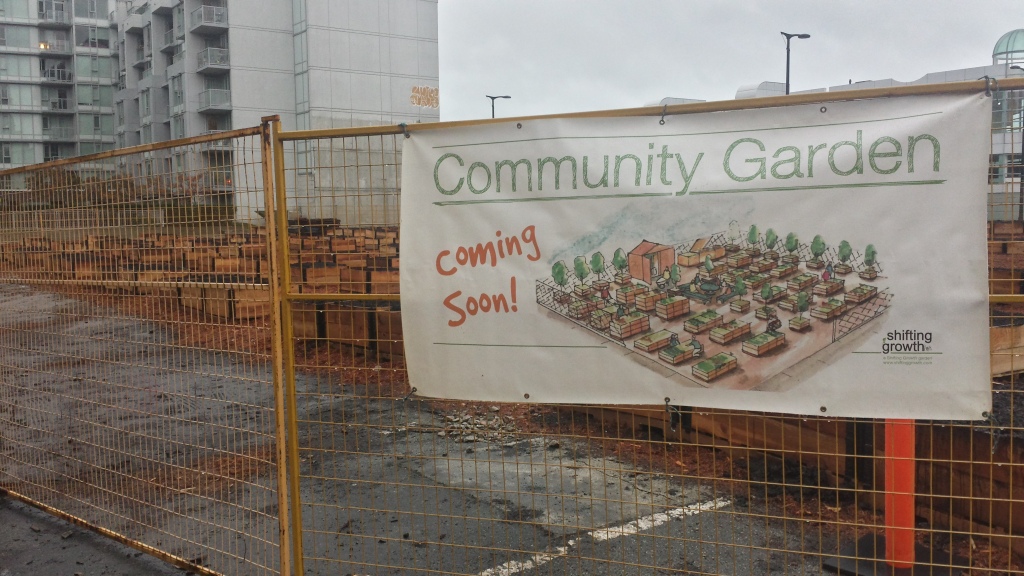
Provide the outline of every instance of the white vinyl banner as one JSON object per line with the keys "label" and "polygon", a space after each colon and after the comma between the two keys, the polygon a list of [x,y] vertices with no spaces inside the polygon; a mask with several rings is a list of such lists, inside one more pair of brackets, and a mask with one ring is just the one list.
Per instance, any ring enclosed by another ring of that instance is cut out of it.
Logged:
{"label": "white vinyl banner", "polygon": [[991,407],[987,295],[986,206],[991,100],[984,95],[944,95],[852,101],[768,109],[671,116],[603,119],[539,119],[415,133],[404,141],[401,208],[403,329],[411,384],[420,396],[471,400],[558,403],[665,404],[834,416],[935,419],[979,419]]}

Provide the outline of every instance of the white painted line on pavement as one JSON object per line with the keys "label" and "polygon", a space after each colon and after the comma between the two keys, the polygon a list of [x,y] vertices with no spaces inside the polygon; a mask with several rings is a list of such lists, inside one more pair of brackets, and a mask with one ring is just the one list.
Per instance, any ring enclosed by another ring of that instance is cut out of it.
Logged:
{"label": "white painted line on pavement", "polygon": [[731,500],[720,498],[715,500],[688,506],[646,516],[620,526],[597,530],[588,534],[600,542],[623,536],[645,531],[664,524],[671,520],[693,515],[706,511],[714,510],[731,504]]}
{"label": "white painted line on pavement", "polygon": [[[595,530],[586,534],[599,543],[623,536],[636,534],[664,524],[672,520],[694,515],[707,511],[719,509],[731,504],[731,500],[720,498],[715,500],[683,507],[642,517],[620,526]],[[557,558],[565,556],[571,548],[575,546],[579,539],[567,541],[566,546],[556,548],[551,552],[535,554],[527,559],[522,561],[514,560],[482,572],[477,576],[512,576],[543,565]]]}

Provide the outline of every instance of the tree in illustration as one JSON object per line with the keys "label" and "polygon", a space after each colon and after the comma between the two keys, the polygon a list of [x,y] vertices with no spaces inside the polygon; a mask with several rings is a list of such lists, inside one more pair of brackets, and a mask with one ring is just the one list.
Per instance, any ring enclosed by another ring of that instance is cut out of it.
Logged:
{"label": "tree in illustration", "polygon": [[595,252],[592,256],[590,262],[590,268],[596,276],[596,280],[600,280],[605,268],[605,258],[601,252]]}
{"label": "tree in illustration", "polygon": [[811,242],[810,249],[813,256],[812,262],[814,267],[821,267],[821,257],[827,249],[827,247],[821,235],[816,235]]}
{"label": "tree in illustration", "polygon": [[681,277],[681,268],[676,264],[672,264],[669,270],[669,278],[672,288],[678,285],[680,281]]}
{"label": "tree in illustration", "polygon": [[797,294],[796,302],[796,306],[798,311],[798,317],[802,319],[803,317],[803,313],[807,311],[809,307],[810,301],[809,296],[807,292],[802,291]]}
{"label": "tree in illustration", "polygon": [[791,256],[799,249],[799,240],[795,233],[789,233],[786,238],[785,243],[785,249],[789,252]]}
{"label": "tree in illustration", "polygon": [[747,294],[747,289],[746,284],[742,278],[737,278],[734,284],[732,292],[738,297],[741,298]]}
{"label": "tree in illustration", "polygon": [[748,231],[747,237],[747,241],[751,248],[755,248],[759,240],[759,233],[756,225],[751,225]]}
{"label": "tree in illustration", "polygon": [[554,282],[564,290],[569,281],[568,274],[568,270],[564,262],[560,260],[552,266],[552,278]]}
{"label": "tree in illustration", "polygon": [[626,270],[628,266],[628,262],[626,254],[621,247],[614,252],[612,262],[613,266],[617,272],[621,274]]}
{"label": "tree in illustration", "polygon": [[854,253],[852,247],[848,241],[842,240],[838,247],[838,257],[841,263],[835,269],[837,273],[847,274],[853,270],[848,263]]}
{"label": "tree in illustration", "polygon": [[585,257],[583,256],[577,256],[574,260],[574,271],[576,276],[582,285],[587,277],[590,273],[590,268]]}
{"label": "tree in illustration", "polygon": [[773,229],[769,228],[765,233],[765,245],[768,251],[765,256],[773,260],[778,258],[778,254],[774,250],[774,249],[778,242],[778,237],[776,233]]}

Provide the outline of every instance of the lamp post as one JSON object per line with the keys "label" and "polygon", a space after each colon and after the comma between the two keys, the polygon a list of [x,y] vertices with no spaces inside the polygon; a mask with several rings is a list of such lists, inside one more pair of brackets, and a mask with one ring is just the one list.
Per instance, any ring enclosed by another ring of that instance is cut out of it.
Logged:
{"label": "lamp post", "polygon": [[790,92],[790,42],[792,38],[805,39],[811,38],[809,34],[801,33],[797,34],[793,33],[780,32],[786,38],[786,80],[785,85],[786,89],[785,92],[788,96]]}
{"label": "lamp post", "polygon": [[496,99],[509,99],[512,97],[508,95],[494,96],[486,95],[487,98],[491,99],[492,111],[492,118],[495,118],[495,110],[494,103]]}
{"label": "lamp post", "polygon": [[[1021,154],[1018,158],[1018,176],[1020,183],[1018,218],[1024,224],[1024,101],[1018,103],[1018,113],[1021,117]],[[1024,68],[1018,65],[1014,65],[1009,68],[1024,72]]]}

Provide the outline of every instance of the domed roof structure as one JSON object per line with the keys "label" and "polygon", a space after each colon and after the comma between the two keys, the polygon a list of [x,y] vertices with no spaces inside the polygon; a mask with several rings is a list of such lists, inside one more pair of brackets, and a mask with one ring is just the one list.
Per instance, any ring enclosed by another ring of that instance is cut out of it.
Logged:
{"label": "domed roof structure", "polygon": [[1005,64],[1024,63],[1024,29],[1017,29],[1004,34],[997,42],[993,50],[993,64]]}

